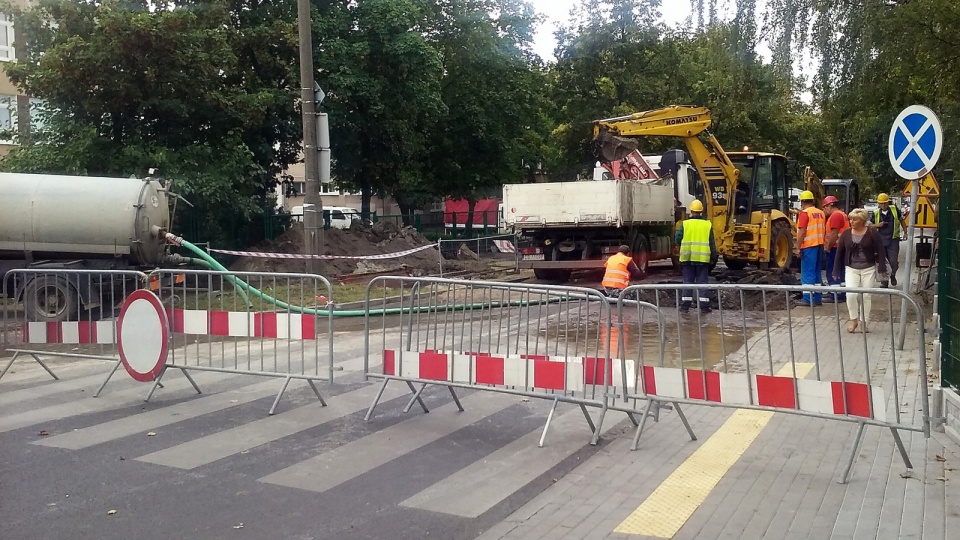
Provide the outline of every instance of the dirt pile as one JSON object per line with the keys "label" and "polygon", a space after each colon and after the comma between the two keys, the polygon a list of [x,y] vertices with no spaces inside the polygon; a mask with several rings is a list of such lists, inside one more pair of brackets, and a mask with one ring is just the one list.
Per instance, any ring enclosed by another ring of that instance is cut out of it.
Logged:
{"label": "dirt pile", "polygon": [[[323,231],[323,243],[319,253],[326,255],[359,257],[394,253],[432,244],[428,239],[411,227],[400,227],[392,221],[381,221],[370,227],[356,221],[349,230],[331,229]],[[381,272],[406,270],[413,275],[433,275],[439,273],[440,265],[438,250],[430,248],[398,258],[382,259],[335,259],[318,261],[318,273],[328,277],[336,277],[356,273]],[[300,259],[277,259],[253,257],[242,257],[229,267],[236,271],[263,272],[305,272],[307,261]],[[252,252],[287,253],[298,254],[303,252],[305,237],[302,223],[296,223],[292,228],[273,240],[268,240],[247,249]],[[454,261],[444,261],[444,272],[456,270],[465,264]]]}

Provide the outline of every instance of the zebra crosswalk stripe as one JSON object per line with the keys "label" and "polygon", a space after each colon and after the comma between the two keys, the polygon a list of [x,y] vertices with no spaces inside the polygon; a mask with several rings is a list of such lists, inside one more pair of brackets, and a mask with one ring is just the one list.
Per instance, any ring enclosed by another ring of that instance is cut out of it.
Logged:
{"label": "zebra crosswalk stripe", "polygon": [[261,478],[262,482],[317,492],[324,492],[389,462],[400,456],[415,451],[456,431],[505,409],[517,402],[501,395],[478,392],[461,399],[465,411],[454,413],[455,405],[450,403],[432,410],[430,414],[418,416],[375,432],[371,434]]}
{"label": "zebra crosswalk stripe", "polygon": [[[258,420],[139,457],[139,461],[188,470],[202,466],[326,423],[334,421],[364,409],[368,406],[376,390],[375,384],[332,397],[328,401],[328,406],[324,407],[319,403],[313,403],[269,417]],[[410,394],[404,386],[396,385],[385,390],[383,401]]]}

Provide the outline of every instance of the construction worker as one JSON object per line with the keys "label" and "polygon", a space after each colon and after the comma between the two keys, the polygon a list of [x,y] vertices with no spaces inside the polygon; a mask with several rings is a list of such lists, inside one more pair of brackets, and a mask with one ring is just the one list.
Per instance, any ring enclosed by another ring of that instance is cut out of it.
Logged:
{"label": "construction worker", "polygon": [[608,297],[617,298],[630,284],[630,277],[634,275],[640,276],[640,272],[638,267],[631,257],[631,248],[625,244],[618,247],[618,253],[614,254],[604,263],[605,273],[601,284],[605,291]]}
{"label": "construction worker", "polygon": [[901,231],[906,229],[903,219],[895,205],[890,205],[890,197],[885,193],[880,193],[877,198],[878,210],[874,212],[872,221],[869,225],[878,231],[883,242],[886,258],[890,267],[889,276],[889,281],[880,281],[881,288],[890,285],[897,286],[896,274],[898,270],[899,248],[899,243],[901,239]]}
{"label": "construction worker", "polygon": [[[801,285],[821,285],[821,265],[826,226],[826,220],[824,212],[815,206],[815,199],[812,191],[806,190],[800,194],[801,209],[798,218],[797,246],[794,252],[800,256],[801,276]],[[822,294],[818,292],[812,293],[804,292],[801,303],[805,305],[819,305],[822,301]]]}
{"label": "construction worker", "polygon": [[[827,196],[823,201],[823,210],[827,217],[826,224],[826,234],[824,244],[824,249],[826,261],[825,269],[827,274],[827,284],[833,286],[842,285],[842,279],[834,276],[833,270],[835,261],[837,242],[841,233],[850,228],[850,223],[847,214],[838,208],[839,202],[835,196]],[[831,293],[822,298],[824,302],[845,302],[845,293]]]}
{"label": "construction worker", "polygon": [[[694,199],[689,206],[691,217],[681,222],[677,231],[675,239],[679,247],[679,256],[684,284],[706,284],[708,280],[710,263],[713,257],[717,256],[717,250],[711,222],[702,216],[703,208],[702,202]],[[701,313],[707,313],[711,311],[706,290],[683,289],[681,293],[680,312],[688,312],[696,293]]]}

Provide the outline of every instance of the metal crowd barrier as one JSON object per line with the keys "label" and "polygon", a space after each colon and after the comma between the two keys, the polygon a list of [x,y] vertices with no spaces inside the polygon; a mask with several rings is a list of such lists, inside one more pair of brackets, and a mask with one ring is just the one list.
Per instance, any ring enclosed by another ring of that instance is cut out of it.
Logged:
{"label": "metal crowd barrier", "polygon": [[[460,411],[464,410],[455,389],[462,388],[512,394],[552,401],[539,442],[542,447],[559,402],[578,405],[592,433],[591,443],[596,445],[606,410],[622,410],[638,425],[623,392],[633,390],[633,379],[623,375],[634,371],[633,361],[611,362],[611,343],[618,343],[609,326],[614,302],[593,289],[430,278],[378,277],[369,283],[365,303],[365,375],[383,380],[365,418],[369,421],[389,382],[400,381],[408,386],[412,396],[403,411],[407,413],[415,403],[428,412],[421,394],[428,385],[446,386]],[[586,407],[601,409],[596,423]],[[380,356],[383,364],[372,370],[371,358]]]}
{"label": "metal crowd barrier", "polygon": [[0,350],[14,353],[0,373],[0,379],[8,372],[19,357],[32,357],[55,381],[60,379],[42,358],[47,356],[114,361],[114,366],[94,395],[98,396],[121,364],[116,347],[116,321],[123,300],[135,290],[152,286],[147,275],[138,271],[30,268],[11,270],[4,276],[2,284],[4,288]]}
{"label": "metal crowd barrier", "polygon": [[[643,336],[644,321],[630,314],[632,306],[620,299],[616,312],[621,334],[620,360],[622,371],[635,377],[631,388],[621,389],[628,399],[645,400],[644,413],[633,438],[632,449],[636,449],[648,416],[656,418],[661,406],[688,404],[774,411],[856,423],[858,427],[840,483],[848,480],[866,425],[889,428],[906,468],[913,468],[899,433],[902,429],[930,435],[930,407],[924,343],[924,316],[917,302],[896,289],[845,289],[848,300],[859,299],[858,319],[866,320],[863,300],[869,296],[874,307],[868,333],[847,331],[847,304],[839,303],[796,307],[793,296],[800,291],[835,293],[837,288],[806,286],[744,285],[634,285],[623,293],[653,303],[668,320],[668,327],[675,338],[653,357],[633,354],[624,335]],[[895,299],[910,307],[921,337],[918,358],[907,358],[897,353]],[[712,313],[701,313],[695,303],[687,314],[679,311],[682,288],[699,291],[692,297],[712,297]],[[920,400],[921,418],[900,410],[901,399]],[[681,412],[679,416],[692,438],[696,436]],[[747,308],[748,303],[761,305],[759,311]],[[770,313],[780,311],[775,319]],[[912,375],[916,382],[905,380]]]}
{"label": "metal crowd barrier", "polygon": [[180,370],[199,394],[201,390],[189,373],[194,370],[276,377],[285,379],[270,410],[272,415],[291,380],[304,379],[323,403],[316,380],[333,381],[333,316],[332,289],[327,279],[316,275],[184,270],[158,270],[148,274],[130,271],[68,270],[28,269],[8,272],[4,280],[9,290],[4,300],[0,333],[2,350],[13,354],[0,373],[1,378],[20,357],[31,357],[55,379],[59,378],[43,359],[53,356],[111,361],[114,365],[93,396],[97,398],[122,364],[117,347],[117,322],[124,299],[137,289],[148,289],[156,293],[166,307],[171,340],[167,361],[146,398],[150,400],[168,369]]}
{"label": "metal crowd barrier", "polygon": [[[493,260],[497,260],[513,264],[513,271],[518,273],[520,257],[518,246],[518,238],[512,234],[500,234],[473,238],[451,239],[438,239],[439,263],[440,277],[444,277],[444,273],[451,274],[449,263],[445,269],[444,262],[446,258],[460,260],[474,260],[478,262],[489,262]],[[456,277],[448,275],[447,277]]]}
{"label": "metal crowd barrier", "polygon": [[305,380],[321,402],[326,405],[315,381],[333,382],[333,292],[329,281],[322,276],[306,274],[178,270],[155,270],[149,277],[162,284],[159,289],[160,295],[171,299],[168,319],[174,340],[166,364],[146,399],[150,400],[167,369],[181,370],[199,394],[200,390],[189,374],[191,370],[253,375],[283,378],[283,383],[269,411],[272,416],[290,382],[295,379]]}

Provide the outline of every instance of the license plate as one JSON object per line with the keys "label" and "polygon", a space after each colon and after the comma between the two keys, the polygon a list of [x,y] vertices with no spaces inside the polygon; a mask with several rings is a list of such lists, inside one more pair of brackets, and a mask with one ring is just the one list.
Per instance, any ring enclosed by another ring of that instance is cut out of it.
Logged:
{"label": "license plate", "polygon": [[528,261],[526,260],[533,261],[543,261],[544,259],[544,255],[542,254],[531,254],[527,255],[523,255],[523,260]]}

